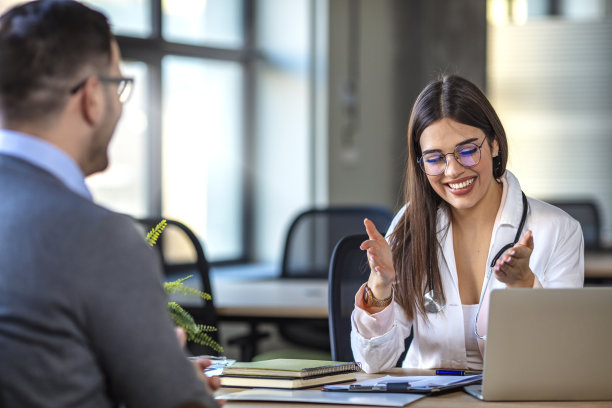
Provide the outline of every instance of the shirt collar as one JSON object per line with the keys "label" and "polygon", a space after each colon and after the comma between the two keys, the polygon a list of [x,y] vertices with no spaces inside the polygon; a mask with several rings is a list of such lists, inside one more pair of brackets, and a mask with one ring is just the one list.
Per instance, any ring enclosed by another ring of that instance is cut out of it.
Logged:
{"label": "shirt collar", "polygon": [[505,203],[503,203],[503,207],[499,223],[499,225],[508,225],[514,228],[518,228],[522,217],[523,212],[522,191],[518,180],[510,171],[506,170],[503,177],[504,177],[507,184],[507,190]]}
{"label": "shirt collar", "polygon": [[88,200],[92,200],[92,196],[85,183],[85,177],[81,170],[73,159],[59,148],[39,138],[30,135],[15,131],[6,129],[0,129],[0,154],[9,155],[26,161],[50,173],[57,178],[72,191]]}

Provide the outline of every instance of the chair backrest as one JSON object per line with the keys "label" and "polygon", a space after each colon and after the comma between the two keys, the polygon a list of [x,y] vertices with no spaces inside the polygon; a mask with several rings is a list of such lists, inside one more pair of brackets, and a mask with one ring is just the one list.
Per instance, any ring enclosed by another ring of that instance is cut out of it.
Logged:
{"label": "chair backrest", "polygon": [[341,207],[314,208],[304,211],[297,216],[290,226],[286,237],[281,270],[281,278],[320,278],[327,279],[332,251],[337,242],[344,236],[361,233],[365,231],[363,223],[364,218],[370,218],[384,236],[393,218],[393,214],[388,208],[380,206],[351,206]]}
{"label": "chair backrest", "polygon": [[360,287],[368,278],[370,272],[366,252],[360,249],[360,244],[368,238],[367,234],[358,234],[344,237],[338,243],[333,252],[329,270],[329,319],[332,360],[337,361],[353,361],[350,339],[351,325],[351,314],[354,308],[355,295]]}
{"label": "chair backrest", "polygon": [[584,241],[585,249],[592,250],[596,250],[602,248],[601,237],[601,222],[599,210],[595,202],[587,199],[585,200],[547,200],[547,202],[563,210],[577,220],[581,225],[584,237]]}
{"label": "chair backrest", "polygon": [[[155,217],[135,220],[146,230],[145,234],[157,225],[162,219],[166,219],[167,225],[155,244],[153,248],[158,251],[165,276],[167,281],[171,281],[191,275],[200,280],[201,284],[200,290],[210,294],[213,301],[206,301],[202,299],[197,299],[191,296],[188,301],[190,305],[197,301],[202,306],[188,306],[182,305],[185,310],[189,312],[197,323],[209,325],[217,327],[218,319],[214,304],[214,296],[209,276],[210,266],[205,256],[203,248],[197,236],[188,226],[176,220]],[[218,342],[218,332],[211,332],[207,334]],[[181,304],[180,299],[176,299],[177,303]]]}

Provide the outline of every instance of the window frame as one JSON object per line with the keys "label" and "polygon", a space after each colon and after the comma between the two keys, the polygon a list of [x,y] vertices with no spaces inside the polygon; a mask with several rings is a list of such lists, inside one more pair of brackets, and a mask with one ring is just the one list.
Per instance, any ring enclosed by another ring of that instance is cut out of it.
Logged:
{"label": "window frame", "polygon": [[243,95],[242,158],[242,184],[241,188],[243,192],[241,252],[238,257],[230,259],[214,259],[211,265],[220,265],[244,263],[254,259],[252,239],[254,221],[253,210],[253,174],[246,169],[254,168],[252,155],[254,135],[255,66],[259,56],[256,49],[255,14],[254,0],[243,0],[243,22],[244,42],[241,48],[225,48],[166,41],[163,37],[163,23],[162,0],[150,0],[150,9],[151,33],[147,38],[119,35],[115,37],[121,50],[123,60],[141,62],[147,65],[149,83],[136,85],[147,87],[147,104],[146,111],[148,120],[147,139],[147,162],[145,170],[147,181],[145,188],[147,207],[146,212],[149,217],[163,216],[162,199],[163,195],[161,162],[162,158],[161,146],[162,142],[162,104],[163,99],[162,84],[162,62],[164,57],[169,56],[191,57],[206,60],[217,60],[237,62],[242,65],[244,76],[242,95]]}

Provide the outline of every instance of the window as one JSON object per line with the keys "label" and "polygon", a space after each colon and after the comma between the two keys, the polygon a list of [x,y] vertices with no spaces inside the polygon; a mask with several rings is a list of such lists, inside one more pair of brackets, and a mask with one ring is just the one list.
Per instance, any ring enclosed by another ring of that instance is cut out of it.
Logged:
{"label": "window", "polygon": [[127,103],[109,152],[111,164],[107,171],[89,178],[88,183],[97,202],[115,210],[139,217],[159,215],[180,220],[190,226],[203,241],[208,258],[213,261],[239,261],[247,258],[248,246],[245,224],[246,192],[244,170],[249,162],[244,146],[248,131],[246,102],[249,98],[248,73],[254,54],[248,51],[249,2],[241,0],[171,0],[92,0],[86,3],[108,14],[122,52],[125,74],[135,77],[135,94]]}
{"label": "window", "polygon": [[612,53],[612,0],[494,0],[489,2],[488,57],[488,93],[505,127],[510,146],[509,169],[517,175],[526,194],[545,200],[570,200],[593,199],[601,211],[604,243],[612,244],[612,162],[609,156],[612,151]]}
{"label": "window", "polygon": [[207,60],[185,57],[166,56],[162,64],[163,82],[162,185],[164,193],[162,202],[165,215],[171,218],[183,218],[189,221],[191,228],[213,239],[206,241],[207,252],[221,259],[235,259],[241,255],[241,242],[243,219],[241,210],[243,186],[241,157],[245,157],[242,151],[242,108],[243,72],[240,64],[235,62]]}
{"label": "window", "polygon": [[[148,160],[147,149],[148,120],[146,115],[147,97],[146,89],[142,86],[137,86],[133,90],[129,100],[124,106],[124,112],[115,132],[109,148],[109,154],[110,162],[109,167],[105,172],[95,174],[87,178],[87,184],[98,203],[106,206],[137,217],[144,217],[148,212],[147,193],[146,189],[147,183],[146,169]],[[139,62],[127,62],[122,65],[122,75],[134,77],[136,84],[146,84],[148,77],[146,64]]]}
{"label": "window", "polygon": [[163,37],[169,41],[197,44],[206,44],[218,47],[227,47],[232,48],[244,46],[243,0],[184,0],[180,1],[174,0],[165,0],[163,4]]}
{"label": "window", "polygon": [[126,74],[136,76],[135,95],[127,104],[110,150],[111,164],[108,171],[87,180],[96,200],[112,209],[139,217],[161,215],[183,221],[202,239],[208,260],[215,263],[252,261],[279,264],[288,223],[300,211],[312,204],[314,187],[313,90],[311,83],[313,76],[313,3],[309,0],[111,0],[92,0],[88,3],[108,14],[121,49]]}

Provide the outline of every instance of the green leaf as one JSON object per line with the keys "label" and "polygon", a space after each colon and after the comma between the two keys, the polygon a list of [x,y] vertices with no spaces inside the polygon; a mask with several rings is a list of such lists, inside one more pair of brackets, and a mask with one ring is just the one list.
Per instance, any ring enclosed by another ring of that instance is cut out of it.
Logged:
{"label": "green leaf", "polygon": [[178,279],[172,282],[164,282],[164,289],[167,294],[180,294],[196,296],[201,298],[205,300],[210,300],[212,299],[211,295],[207,293],[194,288],[189,287],[183,284],[184,281],[192,277],[193,275],[186,276],[188,277]]}
{"label": "green leaf", "polygon": [[152,229],[147,233],[146,237],[146,241],[151,247],[155,245],[159,237],[165,228],[167,224],[167,220],[163,219]]}
{"label": "green leaf", "polygon": [[[197,324],[191,315],[175,302],[168,302],[168,309],[171,317],[176,326],[181,327],[185,332],[188,340],[212,349],[219,353],[223,353],[223,347],[206,333],[218,331],[216,327],[208,325]],[[167,294],[180,294],[196,296],[208,301],[212,300],[211,295],[197,289],[189,287],[182,283],[194,276],[190,275],[172,282],[166,282],[162,285]],[[151,246],[155,245],[159,237],[167,225],[167,221],[163,219],[147,234],[146,239],[147,243]]]}

